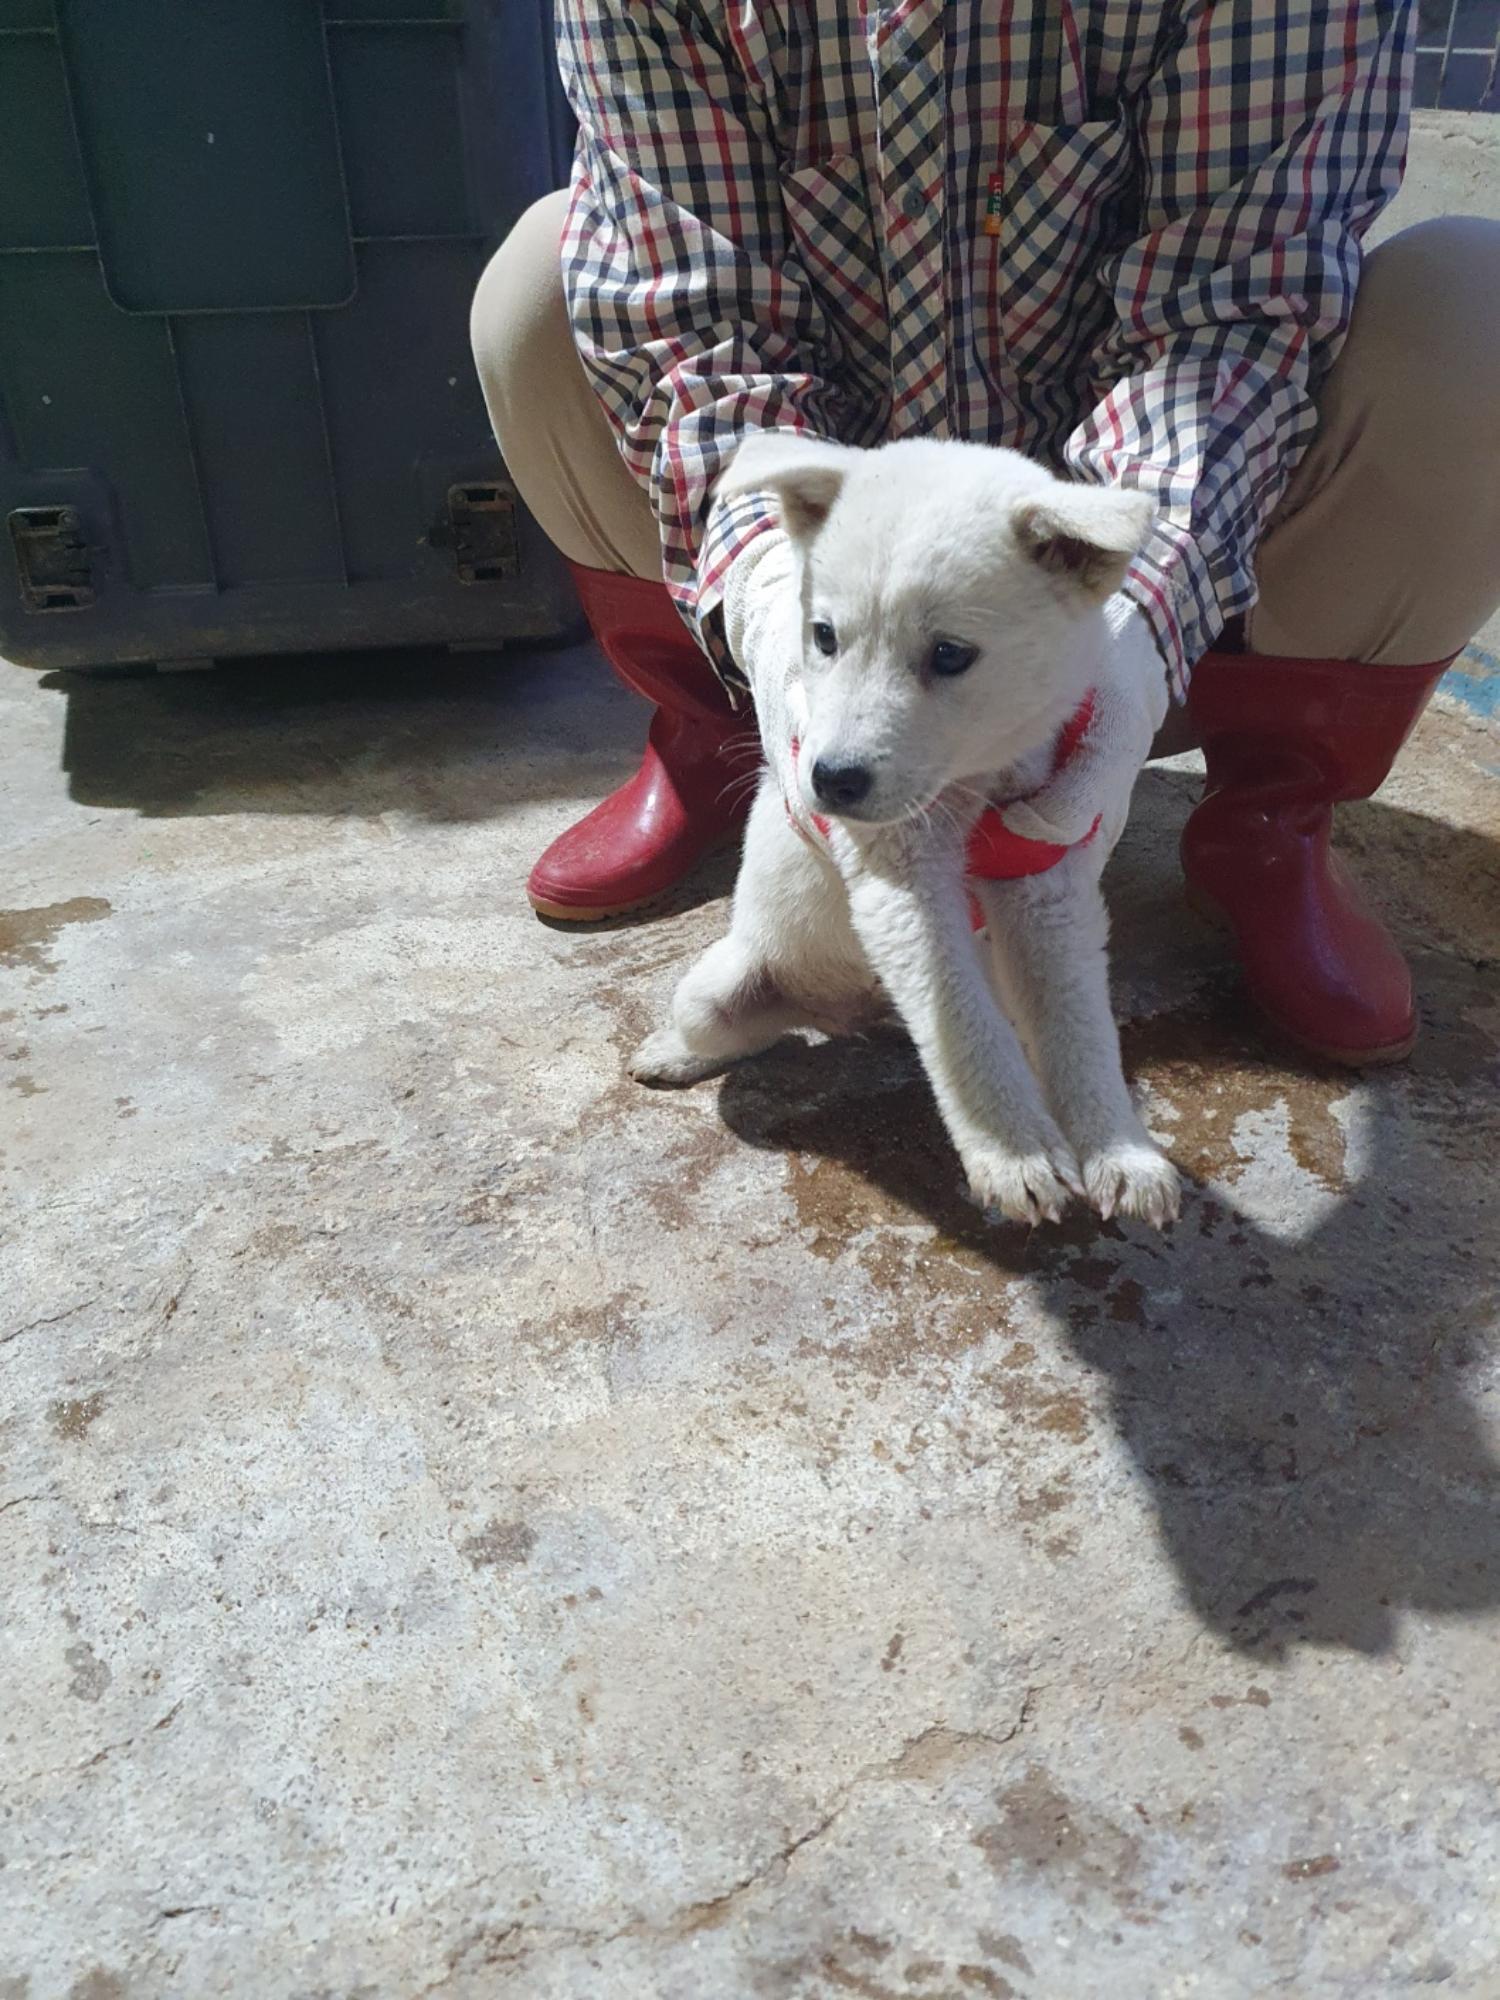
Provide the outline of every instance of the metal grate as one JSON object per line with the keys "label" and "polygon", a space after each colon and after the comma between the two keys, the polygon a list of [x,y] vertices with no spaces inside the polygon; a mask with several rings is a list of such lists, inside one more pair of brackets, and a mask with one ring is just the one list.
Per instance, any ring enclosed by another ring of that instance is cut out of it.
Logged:
{"label": "metal grate", "polygon": [[1419,108],[1464,111],[1500,112],[1500,0],[1420,0],[1414,101]]}
{"label": "metal grate", "polygon": [[452,546],[461,583],[483,583],[517,575],[520,566],[515,524],[515,494],[511,488],[495,482],[456,484],[447,493],[447,519],[439,524],[430,537],[435,546]]}
{"label": "metal grate", "polygon": [[10,511],[9,524],[23,606],[30,614],[85,609],[95,601],[90,556],[79,514],[72,506],[20,508]]}

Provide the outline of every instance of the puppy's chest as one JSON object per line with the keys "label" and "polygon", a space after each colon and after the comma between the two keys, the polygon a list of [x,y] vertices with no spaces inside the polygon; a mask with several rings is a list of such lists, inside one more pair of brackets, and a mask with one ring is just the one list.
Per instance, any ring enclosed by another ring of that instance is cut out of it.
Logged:
{"label": "puppy's chest", "polygon": [[1046,743],[1006,768],[967,782],[964,788],[966,795],[981,795],[989,805],[1002,805],[1027,796],[1039,789],[1051,774],[1056,754],[1051,743]]}

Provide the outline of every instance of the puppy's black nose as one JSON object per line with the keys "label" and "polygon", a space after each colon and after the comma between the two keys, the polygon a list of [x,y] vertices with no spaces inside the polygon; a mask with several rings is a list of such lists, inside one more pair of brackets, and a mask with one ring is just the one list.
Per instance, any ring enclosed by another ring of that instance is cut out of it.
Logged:
{"label": "puppy's black nose", "polygon": [[811,775],[814,793],[820,802],[836,810],[853,807],[863,800],[871,789],[872,775],[866,766],[856,763],[838,763],[820,758],[814,762]]}

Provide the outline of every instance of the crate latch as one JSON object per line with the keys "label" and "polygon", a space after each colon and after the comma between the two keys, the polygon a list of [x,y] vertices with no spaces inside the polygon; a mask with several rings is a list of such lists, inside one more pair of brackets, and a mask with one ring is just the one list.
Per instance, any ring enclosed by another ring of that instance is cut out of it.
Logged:
{"label": "crate latch", "polygon": [[95,594],[89,552],[81,519],[75,508],[64,506],[19,508],[9,514],[9,525],[19,577],[23,607],[30,612],[53,612],[80,609],[93,604]]}
{"label": "crate latch", "polygon": [[459,579],[466,583],[482,583],[518,575],[520,567],[515,515],[515,496],[509,487],[495,483],[465,483],[448,488],[446,518],[431,538],[435,545],[453,547]]}

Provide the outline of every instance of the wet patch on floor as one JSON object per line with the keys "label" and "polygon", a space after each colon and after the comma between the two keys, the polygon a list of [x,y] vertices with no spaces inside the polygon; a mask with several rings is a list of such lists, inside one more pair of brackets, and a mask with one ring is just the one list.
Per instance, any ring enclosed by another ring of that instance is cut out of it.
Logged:
{"label": "wet patch on floor", "polygon": [[111,915],[111,904],[106,899],[86,896],[34,908],[0,911],[0,965],[22,968],[39,973],[51,973],[57,969],[51,949],[65,929],[72,925],[97,923]]}

